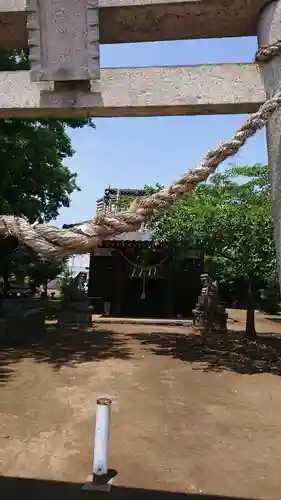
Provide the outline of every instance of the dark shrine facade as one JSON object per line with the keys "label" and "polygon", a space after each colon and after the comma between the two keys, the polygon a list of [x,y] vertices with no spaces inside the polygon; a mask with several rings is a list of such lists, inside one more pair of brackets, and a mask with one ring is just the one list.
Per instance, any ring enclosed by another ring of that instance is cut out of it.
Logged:
{"label": "dark shrine facade", "polygon": [[[132,233],[124,233],[104,241],[102,246],[94,250],[90,257],[89,282],[88,289],[93,308],[95,314],[102,314],[117,317],[168,318],[190,318],[200,292],[200,275],[203,271],[204,263],[202,252],[190,249],[186,251],[184,258],[176,259],[173,247],[165,244],[158,245],[153,242],[152,233],[149,229],[143,228]],[[104,198],[98,200],[97,213],[107,210],[113,212],[117,207],[118,196],[142,196],[147,193],[143,190],[120,190],[109,188],[105,191]]]}

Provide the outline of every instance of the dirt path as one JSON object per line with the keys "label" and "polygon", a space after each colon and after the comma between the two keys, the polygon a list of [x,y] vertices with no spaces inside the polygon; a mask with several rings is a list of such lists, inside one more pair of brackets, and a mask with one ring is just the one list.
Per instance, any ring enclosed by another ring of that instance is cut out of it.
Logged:
{"label": "dirt path", "polygon": [[[2,346],[0,360],[0,473],[4,476],[0,482],[1,498],[20,493],[32,499],[49,497],[73,499],[89,496],[79,488],[91,471],[95,399],[101,395],[113,396],[110,466],[118,472],[112,496],[127,498],[159,497],[164,500],[167,491],[189,494],[188,498],[214,498],[207,495],[218,495],[222,498],[280,500],[281,482],[280,468],[281,458],[281,400],[280,396],[281,344],[279,337],[268,345],[263,341],[259,350],[241,346],[233,333],[228,343],[216,341],[205,347],[199,343],[191,328],[155,327],[131,325],[108,326],[101,329],[57,335],[50,333],[49,338],[19,346]],[[259,318],[259,327],[269,333],[274,330],[281,334],[281,324]],[[9,477],[33,478],[22,482],[6,479]],[[162,491],[159,496],[151,490]]]}

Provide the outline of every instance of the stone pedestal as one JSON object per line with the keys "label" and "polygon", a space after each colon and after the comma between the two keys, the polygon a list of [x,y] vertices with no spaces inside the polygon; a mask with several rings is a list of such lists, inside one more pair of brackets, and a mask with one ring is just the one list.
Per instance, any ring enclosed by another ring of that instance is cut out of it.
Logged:
{"label": "stone pedestal", "polygon": [[12,296],[21,298],[24,297],[29,297],[30,295],[30,289],[29,285],[18,281],[16,281],[10,283],[9,295],[13,295]]}
{"label": "stone pedestal", "polygon": [[16,297],[14,298],[8,298],[4,299],[2,304],[3,326],[3,330],[1,338],[7,337],[15,339],[21,339],[30,335],[35,335],[42,334],[45,330],[45,314],[44,309],[35,307],[31,299],[24,297]]}
{"label": "stone pedestal", "polygon": [[87,328],[92,326],[92,308],[89,300],[85,299],[86,300],[80,300],[72,301],[66,305],[62,304],[62,308],[58,316],[58,325],[64,327],[73,327],[80,328],[78,327]]}
{"label": "stone pedestal", "polygon": [[193,318],[193,326],[199,328],[205,327],[204,326],[204,320],[205,314],[203,309],[201,308],[199,303],[197,303],[195,307],[196,308],[192,310]]}
{"label": "stone pedestal", "polygon": [[86,328],[92,326],[92,307],[88,298],[86,282],[87,283],[87,273],[80,273],[76,277],[72,279],[69,285],[65,288],[63,297],[61,310],[58,315],[58,325],[63,327],[80,328],[78,327]]}
{"label": "stone pedestal", "polygon": [[207,273],[201,275],[202,290],[195,307],[192,312],[193,314],[193,326],[202,329],[206,332],[209,331],[217,331],[225,333],[227,332],[227,322],[228,314],[226,313],[224,305],[219,302],[217,283],[212,281]]}

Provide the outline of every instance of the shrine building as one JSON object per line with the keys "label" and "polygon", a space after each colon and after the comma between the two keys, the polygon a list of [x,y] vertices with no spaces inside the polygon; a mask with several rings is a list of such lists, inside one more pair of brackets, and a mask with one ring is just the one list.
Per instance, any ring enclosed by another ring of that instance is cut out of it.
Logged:
{"label": "shrine building", "polygon": [[[190,317],[200,291],[200,275],[203,271],[203,257],[202,252],[188,249],[185,260],[175,261],[174,247],[167,244],[158,245],[153,241],[151,229],[143,228],[137,231],[110,237],[103,242],[102,246],[96,248],[90,256],[89,283],[89,295],[91,299],[95,314],[108,314],[115,317],[182,318]],[[114,212],[121,208],[121,200],[125,198],[141,197],[149,194],[144,190],[121,189],[107,188],[103,197],[97,200],[97,213]]]}

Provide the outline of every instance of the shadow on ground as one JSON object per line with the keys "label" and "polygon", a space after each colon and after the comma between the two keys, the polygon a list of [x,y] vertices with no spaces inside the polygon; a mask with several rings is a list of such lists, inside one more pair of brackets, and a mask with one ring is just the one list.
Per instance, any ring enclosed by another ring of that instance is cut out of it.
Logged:
{"label": "shadow on ground", "polygon": [[269,317],[265,317],[265,320],[280,324],[281,324],[281,318],[279,318],[268,316]]}
{"label": "shadow on ground", "polygon": [[62,366],[86,362],[99,361],[112,358],[121,359],[126,359],[131,357],[131,351],[122,338],[113,332],[109,331],[98,331],[79,328],[68,329],[67,331],[50,327],[39,338],[28,336],[20,341],[10,340],[2,341],[0,347],[0,384],[4,383],[9,379],[13,372],[13,365],[25,359],[30,359],[36,362],[50,364],[55,370],[59,370]]}
{"label": "shadow on ground", "polygon": [[[0,490],[1,498],[18,498],[22,497],[31,500],[46,500],[51,498],[54,500],[60,500],[64,499],[71,500],[76,500],[92,498],[104,498],[108,495],[106,493],[90,492],[86,492],[81,489],[82,485],[78,483],[72,483],[66,482],[31,479],[8,477],[0,477]],[[132,488],[128,488],[120,486],[113,486],[110,497],[116,500],[195,500],[255,500],[243,498],[224,496],[220,496],[204,494],[190,494],[153,490]]]}
{"label": "shadow on ground", "polygon": [[192,334],[161,333],[155,332],[148,334],[130,334],[129,336],[137,340],[147,349],[157,355],[168,356],[184,361],[192,363],[201,363],[204,365],[196,368],[206,371],[216,371],[229,370],[244,374],[267,373],[271,373],[281,376],[281,338],[276,335],[261,335],[254,341],[250,341],[244,337],[245,332],[239,332],[229,331],[228,334],[221,335],[215,334],[209,334],[205,342],[198,334]]}

